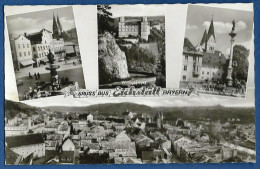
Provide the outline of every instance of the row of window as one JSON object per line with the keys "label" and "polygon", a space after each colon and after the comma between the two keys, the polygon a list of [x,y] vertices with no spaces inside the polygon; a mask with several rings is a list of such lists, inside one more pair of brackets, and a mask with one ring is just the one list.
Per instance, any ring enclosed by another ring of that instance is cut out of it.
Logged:
{"label": "row of window", "polygon": [[[27,47],[28,48],[31,46],[28,44],[22,44],[22,47],[25,48]],[[20,50],[21,46],[19,43],[17,46]]]}
{"label": "row of window", "polygon": [[[184,80],[188,80],[187,79],[186,75],[183,75],[182,79]],[[212,77],[212,81],[216,80],[220,81],[220,78],[215,78],[217,79],[213,78]],[[204,79],[204,77],[201,78]]]}
{"label": "row of window", "polygon": [[[39,52],[38,57],[44,57],[48,55],[48,53],[46,52],[44,53],[40,53]],[[37,56],[38,55],[34,54],[34,58],[37,58]]]}
{"label": "row of window", "polygon": [[139,31],[136,29],[124,29],[126,30],[122,29],[119,29],[119,31]]}
{"label": "row of window", "polygon": [[[195,61],[199,62],[200,58],[195,56],[193,56],[193,62],[197,62]],[[189,61],[188,60],[188,55],[185,55],[185,60]]]}
{"label": "row of window", "polygon": [[[224,73],[220,74],[222,73],[218,73],[218,76],[222,75]],[[212,72],[213,77],[215,74],[215,72]],[[204,71],[202,71],[202,75],[204,75]],[[208,75],[211,73],[207,72],[207,76]]]}
{"label": "row of window", "polygon": [[[27,55],[25,51],[22,55],[22,52],[19,52],[19,56],[22,57],[22,56],[27,57],[25,56]],[[27,52],[28,54],[29,57],[31,54],[31,52],[30,51]]]}
{"label": "row of window", "polygon": [[57,45],[58,44],[63,45],[63,42],[61,41],[54,41],[54,44]]}
{"label": "row of window", "polygon": [[[44,50],[48,50],[49,48],[49,46],[45,45],[47,46],[38,46],[37,50],[38,48],[38,51]],[[33,51],[36,51],[36,49],[37,48],[33,47]]]}

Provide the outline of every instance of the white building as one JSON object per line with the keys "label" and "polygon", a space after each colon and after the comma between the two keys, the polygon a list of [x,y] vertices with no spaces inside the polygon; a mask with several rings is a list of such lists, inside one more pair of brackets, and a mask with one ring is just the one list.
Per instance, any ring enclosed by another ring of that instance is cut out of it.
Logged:
{"label": "white building", "polygon": [[7,137],[5,138],[6,144],[11,150],[25,158],[31,154],[33,153],[33,156],[36,157],[41,157],[45,156],[45,144],[43,138],[41,134],[32,134],[28,135],[14,136]]}
{"label": "white building", "polygon": [[31,44],[30,40],[25,37],[24,35],[20,35],[19,37],[10,40],[11,49],[13,61],[14,66],[15,70],[20,70],[20,68],[31,66],[32,66],[34,62],[33,59]]}

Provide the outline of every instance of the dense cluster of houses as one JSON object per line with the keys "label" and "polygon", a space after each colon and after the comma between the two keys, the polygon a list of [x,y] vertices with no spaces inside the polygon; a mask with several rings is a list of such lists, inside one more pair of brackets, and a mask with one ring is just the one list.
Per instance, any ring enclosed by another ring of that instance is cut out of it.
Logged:
{"label": "dense cluster of houses", "polygon": [[[56,114],[47,110],[44,114],[28,116],[22,112],[12,119],[6,119],[5,127],[6,137],[6,164],[80,164],[83,158],[93,157],[91,155],[101,156],[107,154],[107,163],[114,163],[118,164],[127,163],[135,164],[152,163],[200,162],[215,162],[217,163],[230,160],[237,160],[249,162],[255,159],[255,151],[244,145],[235,144],[234,139],[243,142],[247,141],[255,144],[254,131],[255,133],[254,125],[237,124],[238,119],[233,120],[229,120],[225,123],[203,120],[195,122],[191,122],[178,118],[175,123],[165,123],[163,113],[159,112],[154,115],[144,114],[140,114],[128,111],[119,116],[109,116],[85,114],[84,118],[78,113],[69,114],[67,113]],[[219,140],[213,139],[212,133],[217,133],[225,137]],[[10,157],[15,159],[9,159]]]}

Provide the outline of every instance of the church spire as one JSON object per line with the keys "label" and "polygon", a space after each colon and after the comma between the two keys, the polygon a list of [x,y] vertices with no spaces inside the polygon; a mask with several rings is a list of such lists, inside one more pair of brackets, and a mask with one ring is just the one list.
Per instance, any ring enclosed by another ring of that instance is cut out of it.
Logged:
{"label": "church spire", "polygon": [[213,18],[213,14],[212,17],[210,25],[208,32],[208,40],[212,35],[214,38],[215,43],[216,41],[214,29]]}
{"label": "church spire", "polygon": [[204,45],[202,44],[207,43],[207,30],[205,29],[203,36],[201,40],[200,45]]}
{"label": "church spire", "polygon": [[60,35],[61,35],[63,31],[59,18],[58,14],[57,13],[57,23],[59,30]]}
{"label": "church spire", "polygon": [[53,11],[53,38],[58,38],[59,32],[57,22]]}

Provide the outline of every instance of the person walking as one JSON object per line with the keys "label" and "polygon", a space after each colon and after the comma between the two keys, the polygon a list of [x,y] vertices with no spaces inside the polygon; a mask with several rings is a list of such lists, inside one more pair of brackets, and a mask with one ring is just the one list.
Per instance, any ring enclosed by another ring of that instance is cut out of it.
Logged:
{"label": "person walking", "polygon": [[33,78],[30,72],[29,73],[29,79],[32,79]]}
{"label": "person walking", "polygon": [[37,78],[40,79],[40,75],[38,71],[37,76]]}
{"label": "person walking", "polygon": [[37,80],[37,76],[35,72],[34,74],[35,80]]}

